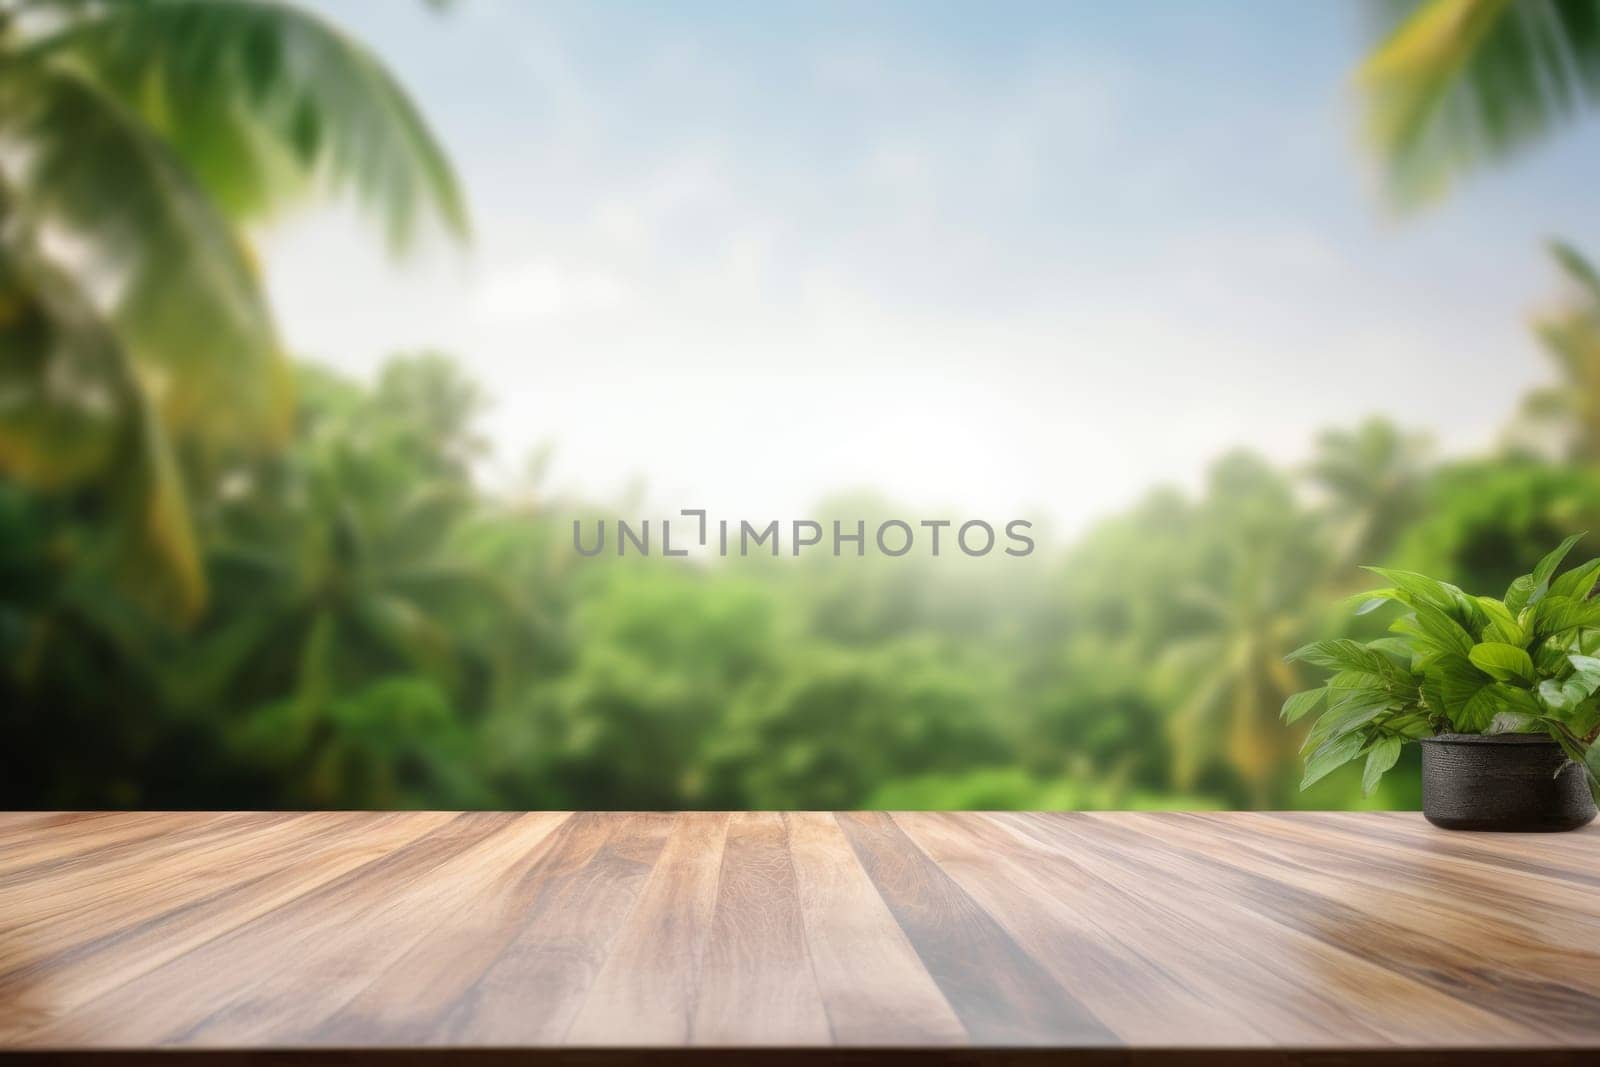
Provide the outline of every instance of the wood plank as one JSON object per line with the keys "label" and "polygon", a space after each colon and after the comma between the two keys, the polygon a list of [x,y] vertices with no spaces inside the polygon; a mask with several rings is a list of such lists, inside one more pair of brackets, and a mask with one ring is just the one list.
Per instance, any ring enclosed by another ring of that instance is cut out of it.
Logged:
{"label": "wood plank", "polygon": [[[1321,823],[1312,834],[1302,822],[1282,819],[1272,812],[1246,822],[1235,819],[1214,820],[1209,812],[1206,820],[1222,834],[1243,830],[1261,847],[1286,846],[1286,851],[1318,866],[1324,865],[1331,846],[1355,862],[1341,864],[1339,870],[1352,877],[1372,879],[1393,889],[1434,900],[1442,888],[1468,908],[1494,908],[1507,899],[1543,912],[1553,903],[1583,919],[1598,896],[1581,872],[1506,858],[1497,859],[1469,850],[1420,848],[1415,844],[1367,826]],[[1509,868],[1530,876],[1507,880],[1503,872]],[[1600,859],[1596,860],[1596,885],[1600,887]]]}
{"label": "wood plank", "polygon": [[0,846],[22,837],[36,837],[43,831],[62,833],[77,824],[98,819],[110,819],[124,818],[131,813],[100,811],[17,811],[13,812],[0,812]]}
{"label": "wood plank", "polygon": [[[1361,873],[1366,863],[1312,866],[1259,846],[1256,840],[1195,819],[1129,814],[1123,825],[1184,855],[1209,860],[1223,883],[1274,921],[1316,937],[1357,959],[1373,960],[1382,945],[1382,967],[1509,1020],[1543,1027],[1560,1036],[1580,1036],[1600,1018],[1600,968],[1600,909],[1553,911],[1518,922],[1515,892],[1500,894],[1485,880],[1452,890],[1431,865],[1391,872],[1396,882]],[[1496,968],[1488,975],[1472,962],[1481,944],[1496,945]],[[1460,902],[1447,910],[1437,907],[1441,895]],[[1304,849],[1297,854],[1304,860],[1314,859]],[[1590,945],[1589,951],[1573,951],[1575,945]]]}
{"label": "wood plank", "polygon": [[[997,821],[1055,837],[1070,855],[1089,855],[1116,872],[1123,887],[1162,911],[1162,925],[1175,943],[1180,930],[1203,947],[1209,970],[1205,986],[1221,995],[1235,993],[1231,1011],[1247,1012],[1281,1044],[1410,1043],[1432,1040],[1443,1046],[1536,1043],[1544,1035],[1540,1027],[1464,1002],[1436,984],[1389,967],[1376,944],[1372,956],[1354,955],[1324,937],[1316,925],[1320,906],[1271,881],[1253,881],[1218,865],[1194,862],[1191,857],[1159,840],[1141,840],[1125,826],[1127,813],[1108,813],[1105,817],[995,815]],[[1304,922],[1284,923],[1299,908]]]}
{"label": "wood plank", "polygon": [[677,818],[659,859],[565,1038],[568,1044],[584,1046],[687,1045],[691,1035],[704,950],[709,938],[729,819],[728,813],[687,813]]}
{"label": "wood plank", "polygon": [[1483,863],[1498,871],[1514,870],[1552,880],[1600,889],[1600,822],[1577,832],[1559,835],[1474,833],[1443,834],[1420,818],[1402,818],[1403,813],[1280,813],[1231,813],[1256,825],[1275,822],[1302,827],[1313,836],[1342,849],[1385,842],[1395,844],[1419,861],[1432,855]]}
{"label": "wood plank", "polygon": [[[537,880],[528,878],[564,840],[560,831],[570,817],[566,812],[485,815],[487,834],[424,875],[399,886],[382,904],[383,923],[359,924],[324,950],[328,963],[315,965],[319,978],[315,1004],[284,1012],[274,1031],[301,1045],[423,1045],[506,944],[529,906]],[[304,966],[285,974],[291,979]]]}
{"label": "wood plank", "polygon": [[[272,1038],[308,1045],[356,1043],[402,1044],[417,1040],[429,1028],[429,1007],[449,996],[449,985],[422,981],[430,957],[476,939],[483,930],[503,941],[506,913],[488,887],[508,882],[519,866],[536,861],[547,840],[568,817],[563,813],[474,813],[451,836],[452,847],[433,864],[413,866],[409,872],[369,887],[362,899],[326,902],[340,918],[312,943],[299,947],[291,964],[254,977],[246,991],[185,1035],[197,1044],[247,1044]],[[317,975],[314,987],[304,980],[307,974]],[[440,916],[456,916],[441,927]],[[382,915],[382,922],[366,921],[372,915]],[[453,997],[441,1007],[454,1007]]]}
{"label": "wood plank", "polygon": [[[226,873],[217,888],[203,886],[201,896],[190,896],[187,881],[169,879],[155,871],[120,885],[86,878],[85,888],[102,896],[107,913],[122,917],[123,924],[109,928],[97,921],[80,922],[75,919],[36,924],[4,936],[6,968],[0,975],[0,1046],[30,1032],[33,1044],[53,1040],[77,1043],[80,1033],[92,1038],[98,1031],[80,1011],[116,1010],[108,996],[121,986],[144,982],[147,975],[314,890],[379,859],[436,827],[446,816],[376,818],[347,813],[327,826],[308,825],[285,854],[265,850],[265,867],[259,855]],[[0,894],[0,914],[26,891],[10,890]],[[176,980],[176,988],[189,999],[193,976]]]}
{"label": "wood plank", "polygon": [[367,826],[324,853],[324,863],[313,860],[244,883],[236,890],[129,929],[129,936],[103,939],[87,957],[72,956],[64,973],[35,975],[25,969],[24,1001],[37,999],[51,1022],[26,1035],[29,1044],[95,1046],[181,1041],[278,968],[294,968],[303,949],[325,935],[387,883],[413,875],[461,844],[467,824],[462,817],[446,813],[418,813],[383,819],[383,828]]}
{"label": "wood plank", "polygon": [[65,824],[42,831],[16,830],[0,846],[0,875],[13,885],[16,873],[26,868],[27,876],[32,877],[77,865],[81,871],[84,864],[108,859],[118,854],[120,848],[158,840],[166,835],[196,833],[215,821],[248,818],[238,813],[161,813],[157,812],[101,817],[73,813],[65,816]]}
{"label": "wood plank", "polygon": [[845,813],[838,820],[857,856],[976,1045],[1056,1044],[1089,1046],[1117,1044],[1116,1036],[1061,984],[901,830],[889,815],[882,813]]}
{"label": "wood plank", "polygon": [[835,816],[825,813],[794,813],[786,816],[803,926],[812,967],[835,1040],[842,1045],[951,1045],[967,1043],[967,1032],[852,851]]}
{"label": "wood plank", "polygon": [[[610,945],[661,852],[673,817],[658,814],[578,814],[562,825],[542,855],[507,885],[506,906],[495,910],[501,921],[484,926],[476,936],[429,943],[394,974],[398,985],[451,1005],[432,1026],[424,1013],[417,1019],[423,1042],[450,1041],[464,1045],[554,1045],[561,1041],[604,963]],[[405,1000],[391,984],[375,998],[395,1000],[394,1014],[405,1015]]]}
{"label": "wood plank", "polygon": [[[200,824],[191,832],[169,833],[131,848],[104,849],[76,865],[37,864],[0,879],[0,899],[7,905],[0,914],[0,933],[47,922],[55,930],[83,940],[126,927],[155,914],[207,896],[231,884],[303,858],[308,843],[334,846],[340,828],[368,833],[379,825],[359,812],[266,815]],[[139,892],[143,878],[158,876],[160,893]],[[132,889],[109,900],[102,887],[108,883]],[[0,975],[6,971],[7,947],[0,942]]]}
{"label": "wood plank", "polygon": [[1213,988],[1214,960],[1202,958],[1189,937],[1175,939],[1151,922],[1149,903],[1130,891],[1092,858],[1044,854],[1002,826],[958,814],[898,813],[894,819],[914,842],[1000,923],[1017,943],[1028,945],[1050,974],[1122,1039],[1205,1047],[1236,1047],[1269,1044],[1267,1033]]}
{"label": "wood plank", "polygon": [[338,1063],[416,1062],[434,1055],[498,1063],[543,1062],[903,1062],[927,1054],[951,1063],[1431,1063],[1600,1063],[1600,825],[1563,835],[1452,835],[1405,813],[330,813],[17,813],[0,817],[0,1055],[156,1064],[175,1051],[233,1064],[301,1054]]}
{"label": "wood plank", "polygon": [[699,1045],[826,1045],[831,1043],[831,1031],[806,944],[796,880],[788,846],[786,822],[780,813],[746,813],[735,814],[728,825],[691,1033],[692,1042]]}

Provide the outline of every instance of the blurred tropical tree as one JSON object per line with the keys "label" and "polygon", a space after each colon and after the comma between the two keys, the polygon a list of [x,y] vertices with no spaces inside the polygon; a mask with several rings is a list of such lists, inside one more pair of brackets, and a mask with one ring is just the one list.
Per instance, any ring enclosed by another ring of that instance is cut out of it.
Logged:
{"label": "blurred tropical tree", "polygon": [[243,229],[299,196],[322,189],[349,190],[380,215],[393,249],[405,249],[426,213],[457,236],[466,233],[466,212],[446,158],[406,94],[369,52],[309,11],[266,0],[0,0],[0,394],[0,473],[44,489],[90,488],[117,501],[116,534],[133,569],[151,579],[151,596],[180,617],[192,617],[204,602],[205,582],[178,457],[187,451],[200,463],[226,449],[280,442],[290,433],[291,379]]}
{"label": "blurred tropical tree", "polygon": [[1173,734],[1174,785],[1189,791],[1209,766],[1220,765],[1240,781],[1254,807],[1268,806],[1276,783],[1292,769],[1292,743],[1277,718],[1282,701],[1301,681],[1283,656],[1298,644],[1325,570],[1325,552],[1315,517],[1298,506],[1289,481],[1254,455],[1234,453],[1215,464],[1203,510],[1196,575],[1170,592],[1196,621],[1191,631],[1170,643],[1161,657],[1173,709],[1169,724]]}
{"label": "blurred tropical tree", "polygon": [[[377,766],[400,744],[423,766],[442,745],[436,730],[462,726],[465,711],[488,705],[497,673],[533,644],[531,625],[514,590],[458,550],[457,536],[478,505],[462,457],[472,449],[475,392],[450,363],[429,355],[393,360],[370,392],[323,372],[303,372],[295,446],[235,472],[207,520],[209,569],[217,578],[217,609],[187,644],[192,654],[170,675],[180,703],[198,708],[269,706],[269,713],[247,719],[237,736],[243,755],[275,758],[285,779],[310,766],[315,779],[301,799],[327,804],[349,801],[368,792],[339,793],[366,779],[353,768],[364,751]],[[381,748],[371,749],[382,734],[383,693],[392,697],[398,720]],[[386,794],[400,787],[382,777],[373,779]]]}
{"label": "blurred tropical tree", "polygon": [[[299,9],[263,0],[0,0],[0,658],[0,749],[0,806],[1001,807],[1357,804],[1358,781],[1335,774],[1296,800],[1294,739],[1276,720],[1283,694],[1304,687],[1281,655],[1333,624],[1319,615],[1364,562],[1391,562],[1495,593],[1566,532],[1600,528],[1600,464],[1567,461],[1600,458],[1599,284],[1577,253],[1557,249],[1573,291],[1537,324],[1563,378],[1530,400],[1524,420],[1560,441],[1560,461],[1513,454],[1433,466],[1423,441],[1380,420],[1323,434],[1312,462],[1292,472],[1242,453],[1217,464],[1198,494],[1166,488],[1034,560],[931,558],[578,559],[571,550],[570,518],[597,505],[549,495],[538,456],[514,487],[481,485],[480,390],[443,357],[427,353],[394,359],[368,384],[284,361],[248,248],[248,227],[301,194],[348,189],[377,212],[398,251],[428,214],[460,234],[463,214],[447,166],[403,94],[363,50]],[[1431,167],[1448,176],[1521,143],[1476,124],[1524,120],[1494,93],[1530,91],[1518,72],[1560,41],[1590,47],[1594,4],[1436,2],[1401,6],[1406,20],[1364,75],[1398,186]],[[821,503],[816,518],[875,521],[908,510],[859,494]],[[180,618],[197,606],[208,579],[210,609],[186,628],[152,626],[144,602],[164,597]],[[1369,803],[1416,805],[1415,779],[1382,792]]]}
{"label": "blurred tropical tree", "polygon": [[1429,469],[1431,446],[1425,435],[1404,433],[1384,418],[1371,418],[1352,430],[1332,429],[1319,434],[1316,452],[1306,471],[1311,482],[1328,495],[1327,514],[1332,528],[1334,581],[1340,581],[1358,565],[1384,560],[1407,525],[1419,515]]}
{"label": "blurred tropical tree", "polygon": [[[1015,757],[1004,726],[1003,690],[992,684],[993,658],[924,638],[856,649],[812,644],[783,659],[779,669],[744,688],[709,743],[706,757],[714,806],[856,808],[864,806],[877,786],[900,778],[1004,763]],[[738,798],[752,798],[745,804],[730,803]]]}
{"label": "blurred tropical tree", "polygon": [[1551,245],[1552,254],[1564,275],[1569,290],[1554,308],[1535,316],[1534,329],[1542,347],[1558,371],[1560,380],[1554,385],[1533,390],[1526,395],[1509,435],[1513,443],[1528,443],[1538,450],[1553,449],[1557,454],[1577,462],[1600,463],[1600,277],[1586,258],[1568,245],[1557,242]]}
{"label": "blurred tropical tree", "polygon": [[1398,204],[1411,207],[1443,194],[1452,181],[1487,163],[1502,161],[1600,102],[1600,0],[1393,0],[1378,5],[1387,34],[1359,71],[1358,80],[1366,98],[1366,131],[1383,165],[1386,188]]}
{"label": "blurred tropical tree", "polygon": [[1173,756],[1167,721],[1169,707],[1149,683],[1148,653],[1129,642],[1110,639],[1089,625],[1052,649],[1056,657],[1049,675],[1024,677],[1017,698],[1028,710],[1017,747],[1021,768],[1053,781],[1096,782],[1114,791],[1162,787],[1171,779]]}
{"label": "blurred tropical tree", "polygon": [[1499,458],[1459,461],[1440,468],[1430,483],[1423,515],[1406,531],[1391,559],[1403,569],[1436,574],[1471,591],[1497,593],[1527,569],[1526,560],[1539,558],[1541,545],[1580,530],[1600,532],[1600,468],[1588,465],[1555,464],[1532,459]]}
{"label": "blurred tropical tree", "polygon": [[726,721],[739,693],[752,681],[773,671],[783,649],[775,633],[781,609],[771,589],[733,573],[660,560],[602,559],[586,561],[572,576],[574,602],[558,642],[567,650],[561,661],[524,675],[524,687],[499,706],[493,725],[494,761],[509,788],[538,806],[596,806],[608,808],[707,807],[706,742]]}

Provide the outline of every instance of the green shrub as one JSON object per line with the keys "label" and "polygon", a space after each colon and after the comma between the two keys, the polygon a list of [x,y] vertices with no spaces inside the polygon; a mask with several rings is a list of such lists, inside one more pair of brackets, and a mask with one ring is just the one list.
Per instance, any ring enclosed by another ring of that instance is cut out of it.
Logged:
{"label": "green shrub", "polygon": [[1469,595],[1453,585],[1408,571],[1369,567],[1392,585],[1355,596],[1359,615],[1396,602],[1408,610],[1388,627],[1392,634],[1362,643],[1348,638],[1306,644],[1288,657],[1333,671],[1323,686],[1290,695],[1281,714],[1290,724],[1323,706],[1302,747],[1306,762],[1302,790],[1345,763],[1364,755],[1363,791],[1369,795],[1407,741],[1443,733],[1548,733],[1572,761],[1584,767],[1594,787],[1600,729],[1600,602],[1592,597],[1600,568],[1600,558],[1556,576],[1556,570],[1582,535],[1573,535],[1541,560],[1533,572],[1515,579],[1502,598]]}

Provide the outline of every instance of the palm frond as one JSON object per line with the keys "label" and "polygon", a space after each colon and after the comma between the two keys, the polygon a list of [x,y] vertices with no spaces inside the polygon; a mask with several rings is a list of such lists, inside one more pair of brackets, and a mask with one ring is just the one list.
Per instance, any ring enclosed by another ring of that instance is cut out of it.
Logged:
{"label": "palm frond", "polygon": [[1549,251],[1568,279],[1576,285],[1596,308],[1600,308],[1600,274],[1585,256],[1568,243],[1557,240],[1549,242]]}
{"label": "palm frond", "polygon": [[42,256],[18,217],[7,212],[0,196],[0,422],[0,470],[34,488],[55,489],[93,485],[103,491],[114,514],[114,561],[123,585],[139,600],[185,621],[195,617],[206,598],[205,575],[190,519],[187,497],[166,434],[137,381],[132,362],[113,329],[72,279]]}
{"label": "palm frond", "polygon": [[1579,413],[1575,397],[1569,389],[1557,387],[1545,387],[1531,390],[1524,395],[1520,409],[1520,416],[1533,421],[1562,420],[1571,419]]}
{"label": "palm frond", "polygon": [[208,595],[206,577],[191,517],[186,490],[168,436],[158,417],[143,397],[128,428],[128,446],[110,473],[124,517],[120,522],[124,546],[118,557],[122,583],[143,601],[182,621],[191,621],[199,615]]}
{"label": "palm frond", "polygon": [[119,342],[86,293],[64,272],[48,262],[38,250],[35,235],[11,205],[14,201],[5,184],[0,182],[0,470],[35,488],[49,489],[73,485],[105,467],[114,457],[130,372]]}
{"label": "palm frond", "polygon": [[1430,0],[1401,6],[1411,10],[1362,67],[1357,77],[1366,97],[1366,131],[1385,169],[1388,190],[1401,206],[1416,206],[1442,193],[1453,180],[1487,163],[1503,160],[1600,100],[1600,0]]}
{"label": "palm frond", "polygon": [[450,163],[412,100],[372,53],[316,14],[270,0],[119,0],[30,47],[29,55],[74,55],[132,103],[175,147],[224,206],[240,218],[258,218],[298,192],[308,180],[351,191],[381,217],[393,249],[408,247],[425,212],[431,212],[453,236],[465,237],[468,227],[466,208]]}
{"label": "palm frond", "polygon": [[231,228],[176,156],[131,112],[93,80],[63,63],[34,69],[2,128],[26,148],[27,164],[15,186],[21,211],[65,239],[75,251],[74,273],[108,294],[110,318],[167,425],[213,440],[253,440],[286,432],[290,408],[290,377],[255,270]]}

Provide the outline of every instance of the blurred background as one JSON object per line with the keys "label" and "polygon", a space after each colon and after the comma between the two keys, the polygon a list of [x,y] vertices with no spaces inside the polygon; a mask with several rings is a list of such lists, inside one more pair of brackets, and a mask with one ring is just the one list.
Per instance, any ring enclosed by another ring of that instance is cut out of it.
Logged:
{"label": "blurred background", "polygon": [[[1366,799],[1354,765],[1299,793],[1298,733],[1277,720],[1283,697],[1311,683],[1283,654],[1309,639],[1382,628],[1339,604],[1368,583],[1360,564],[1395,564],[1495,594],[1570,531],[1600,530],[1600,278],[1585,255],[1599,252],[1600,0],[1426,0],[1422,3],[585,5],[476,0],[0,0],[0,807],[996,808],[1417,807],[1415,751]],[[1040,546],[1030,557],[579,558],[573,520],[661,518],[704,507],[717,519],[1030,519]]]}

